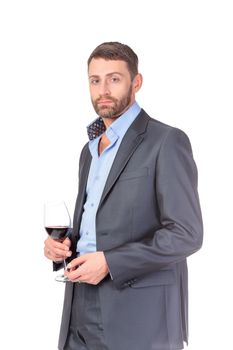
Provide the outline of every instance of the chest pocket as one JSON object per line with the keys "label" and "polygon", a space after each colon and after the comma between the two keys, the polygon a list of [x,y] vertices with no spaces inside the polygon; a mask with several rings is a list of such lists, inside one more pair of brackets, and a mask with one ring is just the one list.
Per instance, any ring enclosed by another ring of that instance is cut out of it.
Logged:
{"label": "chest pocket", "polygon": [[142,177],[148,176],[149,172],[149,169],[146,167],[142,168],[140,168],[134,171],[123,172],[120,177],[119,180],[120,181],[122,181],[134,179]]}

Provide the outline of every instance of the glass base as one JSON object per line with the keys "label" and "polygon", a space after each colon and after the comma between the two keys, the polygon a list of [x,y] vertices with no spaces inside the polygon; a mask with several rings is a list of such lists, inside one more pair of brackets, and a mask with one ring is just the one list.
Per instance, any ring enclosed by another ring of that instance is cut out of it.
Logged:
{"label": "glass base", "polygon": [[62,275],[59,275],[55,277],[55,280],[59,282],[68,282],[69,280],[66,276]]}

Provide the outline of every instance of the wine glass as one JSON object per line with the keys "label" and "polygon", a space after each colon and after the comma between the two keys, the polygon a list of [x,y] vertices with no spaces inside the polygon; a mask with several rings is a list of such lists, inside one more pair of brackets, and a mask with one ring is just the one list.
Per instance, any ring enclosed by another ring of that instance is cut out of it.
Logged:
{"label": "wine glass", "polygon": [[[71,226],[71,221],[68,209],[64,201],[54,201],[45,203],[44,208],[44,225],[45,229],[50,237],[57,241],[62,242],[65,240],[67,232]],[[68,281],[67,277],[63,275],[56,276],[55,280],[60,282],[64,282]],[[66,262],[64,259],[64,267],[66,270]]]}

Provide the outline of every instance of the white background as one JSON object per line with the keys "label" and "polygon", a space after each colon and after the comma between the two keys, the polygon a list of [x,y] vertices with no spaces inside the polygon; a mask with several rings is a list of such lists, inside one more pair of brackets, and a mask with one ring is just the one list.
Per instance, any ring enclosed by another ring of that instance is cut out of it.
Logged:
{"label": "white background", "polygon": [[72,213],[77,192],[78,157],[82,146],[87,140],[85,126],[95,117],[89,98],[86,70],[86,60],[93,49],[102,42],[116,40],[130,45],[139,56],[140,70],[144,77],[144,85],[137,98],[140,105],[154,118],[183,129],[190,137],[199,171],[199,190],[205,227],[205,238],[202,250],[189,259],[190,283],[190,350],[228,349],[232,347],[232,252],[232,138],[233,54],[232,39],[233,27],[231,1],[179,0],[165,1],[88,1],[60,0],[20,1],[3,0],[0,4],[0,108],[1,123],[0,134],[1,170],[0,191],[1,209],[1,259],[0,316],[1,327],[0,348],[6,350],[24,349],[42,350],[56,350],[63,298],[64,285],[55,282],[50,263],[43,256],[43,242],[46,236],[43,226],[43,202],[48,199],[64,198]]}

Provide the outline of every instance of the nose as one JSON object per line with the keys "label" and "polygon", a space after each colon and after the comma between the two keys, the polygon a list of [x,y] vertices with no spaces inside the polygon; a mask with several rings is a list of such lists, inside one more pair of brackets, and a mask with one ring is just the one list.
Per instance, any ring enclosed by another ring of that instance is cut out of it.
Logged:
{"label": "nose", "polygon": [[102,81],[99,86],[99,95],[101,96],[110,95],[110,92],[109,87],[107,81]]}

